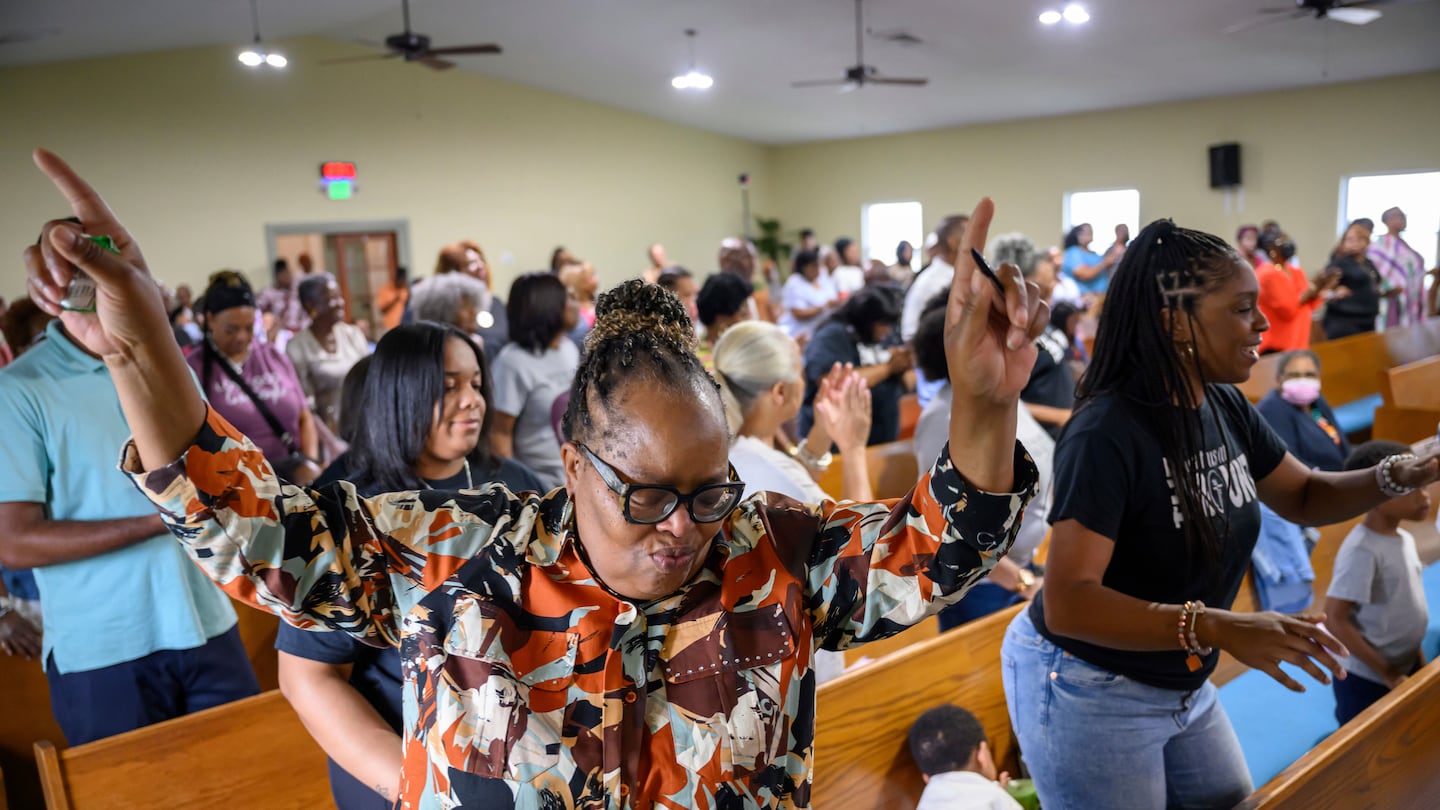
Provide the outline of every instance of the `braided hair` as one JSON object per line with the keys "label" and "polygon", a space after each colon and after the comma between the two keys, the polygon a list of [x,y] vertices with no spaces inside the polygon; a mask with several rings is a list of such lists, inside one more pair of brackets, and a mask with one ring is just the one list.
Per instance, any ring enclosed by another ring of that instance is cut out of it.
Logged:
{"label": "braided hair", "polygon": [[561,428],[566,441],[588,438],[596,426],[595,410],[608,410],[621,386],[638,381],[661,385],[671,390],[714,393],[716,407],[719,412],[718,388],[695,354],[696,340],[693,326],[679,299],[667,289],[633,278],[599,295],[594,326],[587,335],[584,355],[576,372]]}
{"label": "braided hair", "polygon": [[[1205,509],[1202,496],[1190,472],[1191,461],[1204,449],[1199,407],[1176,336],[1180,320],[1184,317],[1193,337],[1196,333],[1195,312],[1202,297],[1230,281],[1241,259],[1230,245],[1218,236],[1177,226],[1170,219],[1151,222],[1131,243],[1112,278],[1098,326],[1092,361],[1077,385],[1077,406],[1103,395],[1118,395],[1138,406],[1154,427],[1172,483],[1191,561],[1204,562],[1214,572],[1220,558],[1221,538]],[[1207,383],[1199,363],[1191,363],[1202,387]],[[1169,310],[1168,324],[1161,311]],[[1193,344],[1186,349],[1193,359]]]}

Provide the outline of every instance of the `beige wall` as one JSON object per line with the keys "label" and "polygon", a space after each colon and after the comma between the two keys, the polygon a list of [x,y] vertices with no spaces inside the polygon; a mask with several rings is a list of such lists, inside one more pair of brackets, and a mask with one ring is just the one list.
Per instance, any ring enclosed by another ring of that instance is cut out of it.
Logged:
{"label": "beige wall", "polygon": [[[0,70],[0,245],[18,246],[32,240],[41,219],[63,212],[63,203],[30,164],[28,152],[38,144],[56,149],[94,181],[144,244],[153,269],[167,281],[199,284],[213,269],[231,265],[265,278],[264,224],[350,220],[408,219],[414,272],[428,274],[439,245],[461,237],[478,240],[497,267],[501,290],[515,273],[544,265],[557,242],[594,261],[607,285],[639,271],[649,240],[665,241],[672,260],[704,273],[713,269],[716,241],[742,228],[735,174],[751,172],[753,211],[780,217],[787,229],[814,226],[823,238],[860,234],[860,209],[866,202],[911,199],[923,202],[927,229],[944,213],[969,210],[982,193],[997,199],[997,231],[1024,230],[1041,243],[1058,242],[1065,191],[1115,187],[1140,188],[1143,222],[1161,216],[1230,236],[1237,225],[1274,216],[1288,228],[1312,266],[1334,243],[1340,180],[1349,173],[1440,168],[1440,73],[1317,88],[865,139],[769,147],[689,129],[631,113],[456,71],[444,73],[389,62],[320,67],[316,60],[358,52],[349,46],[318,39],[285,43],[293,67],[285,73],[245,71],[223,47]],[[1207,187],[1206,146],[1232,140],[1243,145],[1246,211],[1225,213],[1223,195]],[[360,192],[348,202],[328,202],[316,187],[319,162],[351,159],[360,165]],[[18,261],[0,263],[0,295],[15,295],[24,288]]]}
{"label": "beige wall", "polygon": [[[775,151],[775,182],[786,227],[813,226],[824,239],[841,233],[860,238],[861,206],[872,201],[917,200],[923,204],[927,232],[945,213],[968,212],[982,195],[993,196],[998,210],[992,233],[1021,230],[1043,245],[1060,241],[1065,192],[1120,187],[1139,188],[1142,224],[1162,216],[1232,238],[1238,225],[1274,217],[1292,234],[1308,267],[1322,261],[1336,242],[1340,179],[1350,174],[1440,168],[1440,72],[1310,89],[1158,105],[1104,112],[864,139],[785,146]],[[1224,193],[1208,188],[1207,146],[1232,140],[1241,143],[1245,212],[1224,212]],[[1427,224],[1411,221],[1412,235]],[[1438,223],[1428,223],[1431,241]],[[1103,244],[1109,233],[1095,236]]]}
{"label": "beige wall", "polygon": [[[353,47],[316,39],[285,43],[292,66],[285,72],[243,70],[231,48],[220,47],[0,70],[0,243],[12,258],[0,264],[0,296],[23,292],[23,271],[14,258],[46,218],[67,213],[62,200],[30,163],[29,152],[42,145],[59,152],[94,182],[140,240],[155,274],[172,283],[200,284],[217,267],[240,267],[259,281],[267,277],[263,226],[268,223],[409,219],[413,271],[428,276],[440,245],[464,237],[478,241],[498,268],[499,290],[518,272],[548,266],[549,251],[559,242],[593,262],[607,286],[641,270],[649,241],[664,241],[672,260],[702,272],[713,268],[718,241],[742,229],[737,174],[748,171],[757,177],[751,193],[756,212],[768,212],[768,148],[454,70],[446,73],[388,62],[318,67],[317,60],[362,52]],[[319,163],[333,158],[358,162],[360,191],[350,202],[329,202],[317,188]]]}

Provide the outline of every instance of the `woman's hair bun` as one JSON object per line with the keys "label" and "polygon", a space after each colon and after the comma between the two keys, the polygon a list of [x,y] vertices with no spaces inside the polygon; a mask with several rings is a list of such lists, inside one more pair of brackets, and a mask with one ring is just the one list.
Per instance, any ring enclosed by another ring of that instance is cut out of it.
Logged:
{"label": "woman's hair bun", "polygon": [[601,342],[619,336],[640,332],[649,333],[685,351],[693,351],[695,346],[694,328],[681,302],[673,293],[655,284],[648,283],[641,279],[630,279],[600,294],[597,301],[595,323],[586,340],[588,350]]}

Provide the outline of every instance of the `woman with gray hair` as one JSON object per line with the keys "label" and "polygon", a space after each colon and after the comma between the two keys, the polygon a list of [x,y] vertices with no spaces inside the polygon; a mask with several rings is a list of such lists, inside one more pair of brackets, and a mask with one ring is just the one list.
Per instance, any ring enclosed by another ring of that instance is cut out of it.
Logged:
{"label": "woman with gray hair", "polygon": [[312,409],[333,432],[337,426],[340,389],[344,378],[354,364],[369,354],[370,349],[363,332],[357,327],[346,322],[346,302],[334,277],[328,273],[316,273],[304,278],[296,292],[311,324],[296,334],[286,345],[285,349]]}
{"label": "woman with gray hair", "polygon": [[[475,335],[480,326],[477,318],[487,306],[491,297],[483,282],[467,274],[452,272],[432,277],[417,285],[412,292],[411,309],[414,319],[454,326],[466,334]],[[487,340],[484,347],[488,352],[498,351],[498,346],[494,346]]]}

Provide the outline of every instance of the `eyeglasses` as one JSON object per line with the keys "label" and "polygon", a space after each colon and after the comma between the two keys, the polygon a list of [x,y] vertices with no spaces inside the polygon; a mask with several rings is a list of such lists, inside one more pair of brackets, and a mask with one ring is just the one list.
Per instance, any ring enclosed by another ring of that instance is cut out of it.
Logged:
{"label": "eyeglasses", "polygon": [[589,461],[609,489],[619,497],[625,519],[631,523],[645,525],[660,523],[669,517],[682,502],[695,523],[712,523],[724,519],[739,504],[745,488],[744,482],[740,481],[732,464],[728,469],[729,482],[704,485],[687,494],[671,486],[652,484],[628,484],[622,481],[618,472],[586,446],[577,442],[577,446]]}

